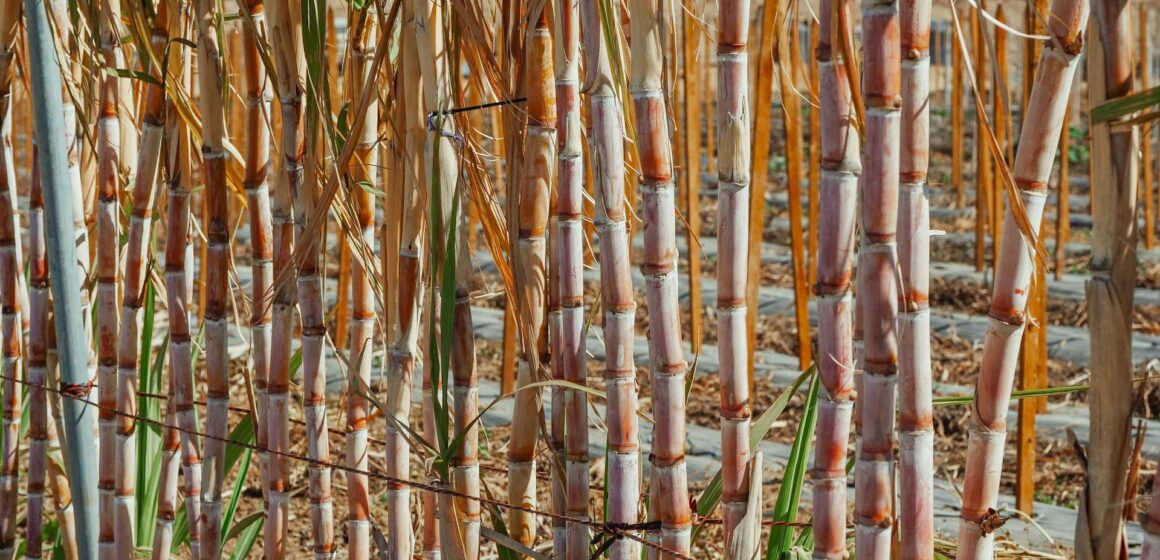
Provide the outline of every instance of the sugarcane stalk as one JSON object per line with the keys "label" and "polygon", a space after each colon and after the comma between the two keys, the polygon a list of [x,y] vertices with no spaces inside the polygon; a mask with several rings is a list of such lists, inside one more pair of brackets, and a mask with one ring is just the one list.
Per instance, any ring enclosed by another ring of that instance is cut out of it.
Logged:
{"label": "sugarcane stalk", "polygon": [[817,282],[814,287],[818,312],[818,355],[826,357],[818,362],[819,377],[825,390],[820,394],[816,448],[813,474],[815,559],[841,559],[846,555],[846,459],[853,405],[854,375],[854,350],[851,338],[859,323],[853,319],[851,287],[858,176],[861,172],[858,131],[854,128],[855,112],[848,73],[853,71],[852,62],[845,59],[841,45],[849,31],[839,24],[838,10],[849,12],[849,6],[844,0],[827,0],[821,4],[816,55],[818,62],[821,172],[818,203],[818,223]]}
{"label": "sugarcane stalk", "polygon": [[[809,108],[809,114],[808,223],[807,245],[808,267],[808,286],[811,291],[816,284],[818,267],[819,207],[821,172],[821,147],[820,143],[821,127],[818,103],[812,103]],[[820,99],[819,64],[817,55],[819,28],[816,20],[811,20],[808,27],[809,47],[809,79],[810,91],[814,99]]]}
{"label": "sugarcane stalk", "polygon": [[223,62],[218,40],[219,13],[217,3],[212,0],[198,0],[196,6],[198,69],[200,88],[199,107],[202,119],[201,149],[203,178],[205,186],[203,195],[208,219],[205,225],[207,241],[205,282],[201,287],[206,295],[205,320],[205,352],[207,404],[205,455],[205,483],[202,489],[202,516],[197,520],[202,526],[202,558],[218,559],[221,555],[222,492],[225,485],[225,440],[228,436],[229,379],[228,328],[230,239],[228,194],[225,179],[226,152],[225,148],[226,128],[224,106],[225,85],[222,80]]}
{"label": "sugarcane stalk", "polygon": [[667,119],[666,95],[662,73],[665,55],[662,48],[663,18],[669,7],[660,0],[634,0],[632,4],[631,43],[633,52],[630,84],[636,120],[636,143],[640,164],[639,187],[643,204],[644,249],[640,266],[644,278],[650,325],[649,350],[655,421],[654,439],[650,456],[652,489],[650,496],[658,507],[651,513],[661,522],[660,545],[684,554],[689,552],[692,522],[685,461],[685,382],[686,366],[681,338],[677,264],[675,190],[671,137]]}
{"label": "sugarcane stalk", "polygon": [[[582,2],[580,7],[586,74],[582,91],[588,93],[589,113],[588,134],[593,171],[593,188],[595,196],[595,223],[600,242],[601,300],[603,304],[605,353],[608,358],[603,371],[608,393],[607,412],[608,448],[607,457],[607,521],[617,523],[635,523],[638,515],[640,484],[640,452],[637,417],[637,392],[633,351],[636,308],[631,280],[624,182],[623,109],[615,89],[610,52],[604,38],[606,33],[615,33],[597,2]],[[640,547],[632,540],[619,539],[610,546],[610,557],[619,560],[640,558]]]}
{"label": "sugarcane stalk", "polygon": [[863,3],[864,57],[864,91],[866,107],[865,166],[862,178],[862,239],[859,254],[859,273],[864,280],[858,295],[863,317],[864,343],[862,387],[859,391],[862,422],[862,434],[855,471],[855,547],[860,558],[890,558],[894,517],[894,466],[893,462],[898,354],[897,314],[900,287],[895,272],[898,266],[896,238],[899,203],[899,153],[901,102],[901,54],[899,10],[897,0],[869,0]]}
{"label": "sugarcane stalk", "polygon": [[[169,347],[170,383],[173,396],[173,414],[181,431],[179,435],[184,499],[191,551],[193,557],[200,557],[202,545],[201,507],[202,455],[197,414],[195,407],[195,381],[192,369],[192,324],[195,319],[193,308],[193,239],[191,201],[193,180],[191,138],[186,123],[178,116],[176,106],[171,102],[166,120],[168,149],[167,167],[169,180],[165,264],[166,289],[170,343]],[[174,0],[171,16],[180,20],[171,24],[171,30],[180,29],[179,37],[186,37],[189,32],[190,4],[185,0]],[[191,55],[186,49],[179,49],[180,59],[170,59],[170,71],[177,73],[177,82],[187,86],[191,81]],[[160,549],[165,539],[154,541],[154,557],[164,557],[169,551]],[[172,534],[172,528],[167,526],[167,533]]]}
{"label": "sugarcane stalk", "polygon": [[[551,31],[548,24],[548,9],[546,5],[540,14],[531,14],[535,23],[525,50],[525,75],[528,99],[522,181],[519,187],[517,220],[516,285],[520,287],[518,295],[520,352],[516,383],[517,390],[543,377],[541,369],[546,367],[542,353],[547,341],[542,340],[547,292],[546,259],[549,201],[555,160],[556,112]],[[515,397],[512,434],[508,452],[509,472],[509,503],[536,509],[535,476],[535,459],[541,394],[538,390],[521,390]],[[535,515],[511,509],[508,522],[510,535],[528,547],[535,542]]]}
{"label": "sugarcane stalk", "polygon": [[[348,335],[351,375],[357,380],[349,383],[346,410],[346,463],[350,467],[364,472],[368,467],[368,425],[369,403],[366,392],[370,391],[375,322],[375,296],[370,279],[377,273],[373,265],[365,269],[363,259],[355,259],[350,277],[353,306]],[[369,560],[371,543],[369,479],[365,474],[348,473],[347,478],[348,510],[348,556],[353,560]],[[377,34],[374,19],[369,11],[361,10],[353,13],[348,91],[352,100],[361,98],[366,87],[373,87],[373,82],[369,83]],[[374,189],[378,182],[377,164],[378,96],[371,94],[366,110],[354,164],[350,169],[352,181],[369,183]],[[356,188],[351,191],[355,205],[361,242],[371,249],[374,245],[375,200],[369,189]]]}
{"label": "sugarcane stalk", "polygon": [[[420,176],[425,133],[425,119],[420,81],[421,73],[415,28],[424,24],[412,2],[404,2],[402,8],[404,31],[401,35],[401,76],[398,82],[403,86],[397,108],[401,113],[403,154],[400,171],[404,176],[401,211],[402,223],[399,237],[398,284],[396,289],[398,326],[390,351],[385,412],[387,416],[386,435],[387,475],[408,481],[410,450],[406,435],[410,425],[411,388],[418,355],[418,345],[424,291],[424,257],[427,246],[423,236],[425,223],[425,199],[420,188]],[[390,540],[389,558],[411,558],[414,545],[410,511],[410,488],[402,483],[388,483],[386,492],[388,509],[387,534]]]}
{"label": "sugarcane stalk", "polygon": [[[1006,419],[1016,368],[1032,269],[1033,247],[1020,231],[1015,212],[1021,211],[1031,232],[1038,233],[1052,165],[1067,104],[1067,97],[1078,62],[1088,10],[1085,0],[1055,0],[1046,21],[1053,40],[1044,46],[1026,112],[1029,117],[1022,128],[1013,173],[1018,198],[1013,198],[1006,213],[1002,248],[995,275],[987,337],[984,345],[980,375],[976,389],[965,474],[959,540],[959,557],[964,559],[989,558],[993,557],[994,539],[990,521],[991,510],[996,506],[1006,434]],[[956,39],[958,48],[965,49],[961,28],[956,19]]]}
{"label": "sugarcane stalk", "polygon": [[[561,362],[563,355],[554,349],[559,343],[563,326],[563,310],[561,298],[560,271],[561,249],[558,190],[552,189],[550,193],[547,240],[547,291],[547,346],[549,350],[549,370],[554,379],[562,378],[563,368]],[[550,464],[550,484],[553,514],[567,515],[566,434],[565,387],[554,386],[549,389],[552,402],[549,439],[553,454]],[[553,551],[563,558],[567,558],[567,522],[562,518],[552,518]],[[560,166],[563,137],[558,135],[556,149],[556,173],[567,171]],[[559,54],[560,29],[553,29],[553,42],[554,56]],[[558,123],[563,115],[563,109],[558,103],[556,117]],[[557,79],[556,83],[557,97],[560,89]]]}
{"label": "sugarcane stalk", "polygon": [[[1121,553],[1123,534],[1122,505],[1117,498],[1124,496],[1132,441],[1132,404],[1134,400],[1132,347],[1138,240],[1137,209],[1139,126],[1115,127],[1106,122],[1091,122],[1091,177],[1093,209],[1091,277],[1085,288],[1090,316],[1091,369],[1090,414],[1092,435],[1088,447],[1087,476],[1076,525],[1076,554],[1079,559],[1109,558]],[[1127,2],[1095,0],[1090,4],[1093,22],[1087,64],[1089,102],[1092,107],[1133,93],[1131,7]]]}
{"label": "sugarcane stalk", "polygon": [[[293,40],[301,63],[287,68],[293,73],[280,77],[279,94],[294,97],[289,104],[297,107],[299,117],[304,117],[300,131],[294,138],[299,144],[283,146],[301,155],[301,175],[287,174],[292,197],[296,246],[295,253],[298,305],[302,328],[303,405],[306,424],[307,455],[316,462],[308,466],[313,555],[316,560],[329,559],[335,554],[330,443],[326,403],[326,367],[325,354],[328,335],[324,294],[324,267],[320,260],[326,234],[310,235],[307,222],[318,212],[324,175],[326,138],[320,121],[325,109],[322,90],[327,87],[325,42],[306,44],[305,35],[323,35],[326,15],[312,9],[315,4],[307,4],[302,16],[305,21],[300,27],[296,22]],[[287,3],[291,10],[295,3]]]}
{"label": "sugarcane stalk", "polygon": [[120,261],[120,196],[123,178],[120,173],[120,153],[123,142],[120,118],[123,104],[129,103],[129,92],[115,73],[107,70],[125,68],[125,61],[120,39],[121,10],[119,1],[103,0],[96,14],[99,31],[100,62],[99,97],[96,129],[97,191],[98,204],[96,215],[97,246],[96,250],[97,366],[100,438],[99,490],[101,515],[100,524],[100,555],[102,559],[116,557],[115,524],[116,447],[115,443],[118,373],[118,360]]}
{"label": "sugarcane stalk", "polygon": [[[25,0],[31,89],[40,93],[32,97],[36,137],[41,139],[38,167],[44,188],[46,249],[57,316],[60,320],[54,321],[60,353],[61,382],[87,395],[92,373],[87,364],[80,282],[77,272],[77,245],[73,242],[74,232],[69,219],[77,213],[68,194],[68,152],[62,96],[60,59],[56,55],[45,6],[42,0]],[[98,519],[96,458],[93,439],[95,411],[89,405],[74,399],[66,399],[63,408],[63,425],[69,449],[66,455],[71,493],[75,501],[76,543],[80,558],[97,557]]]}
{"label": "sugarcane stalk", "polygon": [[901,0],[899,5],[901,66],[901,116],[897,231],[899,263],[901,274],[901,305],[898,327],[899,460],[900,494],[898,513],[902,538],[902,558],[906,560],[929,560],[934,555],[933,480],[934,436],[933,427],[929,292],[929,200],[927,195],[930,141],[929,134],[930,81],[931,70],[930,39],[931,0]]}
{"label": "sugarcane stalk", "polygon": [[0,406],[0,535],[0,558],[12,558],[16,541],[18,488],[19,484],[20,430],[23,390],[19,382],[22,369],[23,345],[21,326],[22,303],[18,291],[22,283],[19,235],[19,213],[16,201],[16,166],[12,146],[12,111],[13,99],[11,87],[16,59],[17,32],[21,12],[19,3],[9,1],[0,11],[0,313],[3,372],[8,377],[2,382],[3,402]]}
{"label": "sugarcane stalk", "polygon": [[[90,142],[80,142],[78,136],[77,109],[67,87],[62,81],[62,114],[67,152],[67,169],[70,182],[70,198],[73,211],[73,238],[75,242],[78,273],[83,280],[81,284],[81,305],[84,311],[82,320],[85,340],[85,348],[90,349],[87,360],[92,374],[89,378],[95,377],[96,365],[95,356],[91,351],[91,300],[87,281],[91,268],[89,232],[86,222],[86,211],[84,196],[87,191],[82,180],[82,145],[91,146]],[[70,73],[75,74],[80,71],[80,56],[71,56],[69,46],[75,44],[68,0],[49,0],[49,11],[59,37],[55,42],[57,59],[73,61]],[[62,75],[62,80],[71,81],[69,77]]]}
{"label": "sugarcane stalk", "polygon": [[[141,309],[144,304],[147,268],[152,239],[152,223],[165,120],[166,99],[161,68],[153,68],[150,75],[158,81],[147,85],[141,123],[140,146],[137,152],[137,170],[134,180],[125,269],[118,347],[118,377],[117,408],[128,414],[116,417],[116,472],[114,528],[117,556],[124,558],[133,556],[136,546],[136,498],[137,458],[136,421],[132,416],[137,410],[138,367],[141,319]],[[159,54],[165,52],[169,37],[168,4],[163,1],[158,5],[155,22],[151,32],[152,49]]]}
{"label": "sugarcane stalk", "polygon": [[269,486],[264,538],[266,558],[279,559],[286,555],[290,495],[292,490],[289,479],[291,465],[283,454],[290,451],[289,414],[290,399],[289,390],[295,299],[296,267],[293,261],[295,234],[292,207],[292,193],[302,185],[304,143],[302,126],[303,103],[300,79],[304,56],[301,37],[301,24],[297,8],[284,0],[276,0],[267,4],[267,37],[273,51],[277,82],[275,90],[280,106],[281,137],[278,143],[278,166],[272,204],[273,252],[274,269],[284,275],[284,282],[274,286],[269,377],[267,381],[267,417],[268,443],[271,453],[268,466]]}
{"label": "sugarcane stalk", "polygon": [[750,457],[749,441],[750,407],[746,325],[750,211],[750,111],[748,93],[748,0],[730,0],[721,4],[718,23],[717,66],[717,122],[718,232],[719,254],[717,315],[721,381],[720,414],[721,419],[724,538],[728,558],[750,558],[756,553],[760,532],[760,519],[747,518],[750,481],[748,476]]}
{"label": "sugarcane stalk", "polygon": [[270,137],[269,125],[271,96],[269,79],[260,54],[260,38],[266,31],[266,18],[264,0],[248,0],[245,5],[250,22],[242,26],[242,55],[244,79],[243,94],[245,107],[243,119],[245,134],[243,155],[245,160],[244,183],[248,203],[251,234],[252,270],[252,308],[250,320],[252,359],[251,379],[254,386],[256,413],[255,441],[260,450],[258,454],[259,472],[264,499],[269,497],[269,455],[264,451],[268,445],[268,381],[271,358],[273,257],[272,237],[273,233],[269,183]]}
{"label": "sugarcane stalk", "polygon": [[[587,375],[584,336],[585,310],[583,288],[584,246],[584,174],[585,166],[580,105],[580,4],[562,0],[556,5],[557,25],[555,46],[558,141],[558,178],[556,216],[557,229],[556,244],[558,270],[554,274],[558,282],[559,312],[558,337],[552,342],[555,376],[581,386],[586,385]],[[589,519],[589,474],[588,403],[587,394],[579,390],[565,389],[563,395],[566,514],[581,519]],[[585,560],[590,547],[591,537],[588,526],[578,523],[566,524],[565,554],[561,556],[570,560]]]}
{"label": "sugarcane stalk", "polygon": [[[159,485],[156,526],[152,545],[151,560],[168,560],[174,539],[173,531],[178,505],[178,481],[181,453],[181,441],[179,432],[175,429],[167,427],[163,431],[161,466],[159,474]],[[176,424],[176,411],[173,401],[173,394],[171,390],[169,394],[170,400],[166,405],[165,423],[169,426]]]}

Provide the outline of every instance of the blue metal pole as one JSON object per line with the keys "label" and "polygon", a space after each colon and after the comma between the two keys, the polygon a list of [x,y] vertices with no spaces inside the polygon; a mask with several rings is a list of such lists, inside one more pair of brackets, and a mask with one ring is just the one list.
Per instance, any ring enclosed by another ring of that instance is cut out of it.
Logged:
{"label": "blue metal pole", "polygon": [[[33,111],[45,205],[46,236],[62,387],[92,387],[82,322],[83,313],[77,267],[71,188],[68,172],[68,153],[65,140],[60,62],[57,57],[44,0],[25,0]],[[63,425],[67,447],[67,467],[75,514],[78,551],[80,558],[97,558],[98,516],[95,442],[93,438],[98,408],[65,396],[63,400]]]}

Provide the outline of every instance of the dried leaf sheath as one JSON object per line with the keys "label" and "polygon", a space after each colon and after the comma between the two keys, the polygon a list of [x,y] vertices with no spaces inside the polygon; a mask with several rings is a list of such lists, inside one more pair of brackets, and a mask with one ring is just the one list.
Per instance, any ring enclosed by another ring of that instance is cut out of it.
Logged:
{"label": "dried leaf sheath", "polygon": [[929,162],[930,44],[931,1],[927,0],[901,0],[899,5],[902,64],[901,85],[902,104],[900,142],[898,229],[898,248],[902,290],[899,330],[899,367],[898,371],[900,499],[898,505],[901,530],[908,537],[902,540],[902,559],[933,559],[934,542],[933,463],[933,441],[929,287],[929,201],[926,193]]}
{"label": "dried leaf sheath", "polygon": [[[558,270],[553,274],[558,282],[559,308],[558,337],[551,343],[556,378],[585,386],[587,377],[584,332],[585,312],[583,292],[584,242],[584,157],[580,103],[580,2],[561,0],[556,7],[557,24],[555,46],[558,143],[556,247]],[[588,398],[585,392],[565,388],[563,397],[565,484],[566,514],[586,520],[589,516]],[[591,540],[588,526],[576,523],[566,525],[565,556],[568,560],[587,560]]]}
{"label": "dried leaf sheath", "polygon": [[858,134],[854,127],[855,115],[848,73],[852,71],[840,45],[846,32],[839,24],[838,11],[849,12],[846,0],[824,0],[819,11],[820,21],[816,55],[819,75],[821,175],[820,179],[817,265],[815,290],[818,313],[818,371],[824,390],[820,393],[813,481],[815,559],[840,559],[846,556],[846,463],[853,405],[854,375],[853,335],[856,330],[851,289],[858,176],[861,172]]}
{"label": "dried leaf sheath", "polygon": [[[1123,507],[1117,497],[1125,496],[1132,443],[1132,406],[1137,392],[1133,382],[1133,352],[1134,294],[1137,274],[1138,216],[1139,147],[1141,126],[1114,126],[1107,121],[1090,124],[1091,145],[1092,247],[1090,264],[1091,278],[1086,284],[1085,299],[1090,311],[1091,387],[1089,395],[1091,439],[1088,448],[1087,476],[1079,507],[1076,534],[1076,557],[1082,560],[1114,557],[1122,554],[1124,526]],[[1117,1],[1091,0],[1092,31],[1088,36],[1089,51],[1087,56],[1088,100],[1092,107],[1134,93],[1133,4]],[[1061,92],[1061,104],[1067,103],[1067,92]]]}
{"label": "dried leaf sheath", "polygon": [[[118,351],[118,381],[117,404],[119,410],[133,414],[137,412],[138,367],[141,319],[141,309],[144,304],[147,266],[152,238],[152,224],[165,120],[166,98],[164,88],[159,85],[162,78],[161,68],[153,68],[151,74],[159,83],[147,85],[142,115],[136,174],[134,180],[125,265]],[[116,420],[116,447],[117,471],[115,503],[115,541],[119,558],[132,556],[136,547],[136,500],[137,460],[136,421],[128,416],[118,416]],[[168,6],[163,1],[158,7],[151,37],[153,52],[164,53],[169,38]]]}
{"label": "dried leaf sheath", "polygon": [[[1023,321],[1033,268],[1031,246],[1021,233],[1011,203],[1005,215],[1000,256],[996,271],[980,375],[976,389],[963,490],[963,500],[959,536],[959,559],[990,559],[993,555],[994,535],[983,531],[980,524],[997,502],[1006,433],[1006,419],[1023,330]],[[1049,33],[1054,39],[1044,47],[1028,103],[1013,170],[1014,179],[1026,218],[1033,232],[1038,232],[1051,171],[1072,81],[1076,70],[1088,13],[1088,3],[1084,0],[1055,0],[1046,19]],[[957,48],[965,47],[961,27],[956,21]]]}
{"label": "dried leaf sheath", "polygon": [[676,234],[676,187],[662,73],[664,62],[662,39],[663,14],[667,11],[665,0],[634,0],[631,34],[633,51],[630,84],[637,130],[636,140],[640,166],[639,182],[643,208],[644,247],[641,264],[649,315],[649,351],[656,425],[651,454],[651,485],[657,494],[650,494],[658,508],[652,514],[661,521],[660,545],[685,554],[689,552],[692,522],[685,462],[685,382],[686,364],[682,345],[679,307]]}
{"label": "dried leaf sheath", "polygon": [[760,535],[759,519],[747,519],[750,482],[748,475],[750,458],[749,439],[750,418],[746,313],[750,165],[751,161],[747,42],[749,0],[729,0],[721,3],[718,25],[717,65],[718,69],[717,142],[719,272],[718,277],[718,328],[721,387],[720,403],[723,483],[722,499],[726,550],[729,558],[751,558],[755,553]]}
{"label": "dried leaf sheath", "polygon": [[[550,209],[549,200],[555,164],[556,112],[551,32],[548,26],[547,4],[538,16],[526,50],[525,69],[528,100],[522,182],[518,187],[518,234],[515,271],[521,317],[519,322],[521,346],[516,385],[517,389],[543,377],[539,371],[547,366],[541,359],[548,340],[542,340],[547,292],[547,231]],[[535,475],[535,459],[540,403],[540,390],[520,391],[516,396],[512,422],[514,427],[508,452],[509,470],[509,502],[532,508],[536,508]],[[535,515],[513,510],[509,514],[509,534],[522,543],[530,547],[535,541]]]}

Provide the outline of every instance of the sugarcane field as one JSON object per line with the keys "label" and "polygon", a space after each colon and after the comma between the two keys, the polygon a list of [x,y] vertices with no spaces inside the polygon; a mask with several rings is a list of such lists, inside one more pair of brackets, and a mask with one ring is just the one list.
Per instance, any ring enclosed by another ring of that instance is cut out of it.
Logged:
{"label": "sugarcane field", "polygon": [[1160,559],[1160,1],[1142,0],[0,0],[0,560],[19,559],[688,560]]}

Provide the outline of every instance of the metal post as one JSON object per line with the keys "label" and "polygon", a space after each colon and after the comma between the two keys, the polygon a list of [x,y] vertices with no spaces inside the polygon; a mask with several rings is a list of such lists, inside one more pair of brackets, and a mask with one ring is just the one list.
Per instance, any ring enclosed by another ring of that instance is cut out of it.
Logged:
{"label": "metal post", "polygon": [[[59,355],[61,387],[91,387],[82,321],[82,310],[74,240],[72,199],[67,171],[68,152],[65,142],[60,64],[55,51],[44,0],[25,0],[35,134],[40,148],[39,162],[44,191],[47,249],[55,311],[55,324]],[[97,488],[94,434],[97,412],[96,408],[74,398],[63,399],[63,426],[69,449],[66,454],[70,485],[75,511],[78,551],[81,558],[97,558]]]}

